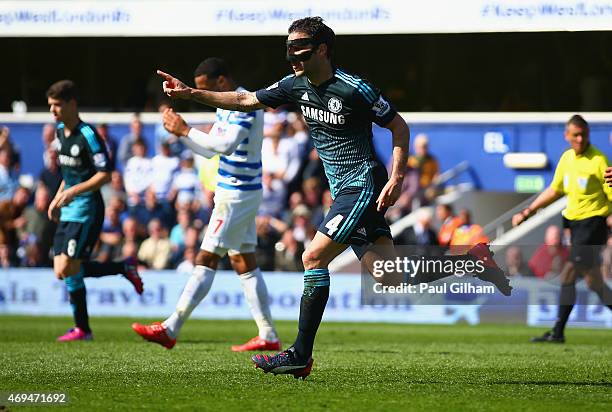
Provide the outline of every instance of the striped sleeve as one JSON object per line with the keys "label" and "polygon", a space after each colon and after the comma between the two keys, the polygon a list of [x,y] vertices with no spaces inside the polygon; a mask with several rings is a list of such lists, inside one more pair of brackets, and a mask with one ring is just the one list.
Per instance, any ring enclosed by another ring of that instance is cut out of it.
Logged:
{"label": "striped sleeve", "polygon": [[80,130],[85,140],[88,150],[87,152],[90,158],[91,163],[92,163],[97,171],[108,172],[113,170],[107,153],[106,146],[101,138],[93,128],[87,124],[82,125]]}

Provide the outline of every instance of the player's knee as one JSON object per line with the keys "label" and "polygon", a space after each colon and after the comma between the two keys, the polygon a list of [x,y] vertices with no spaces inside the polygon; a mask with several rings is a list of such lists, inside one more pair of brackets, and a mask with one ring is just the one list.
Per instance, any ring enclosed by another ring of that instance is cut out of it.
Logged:
{"label": "player's knee", "polygon": [[592,275],[585,275],[584,278],[586,284],[588,288],[595,291],[601,288],[602,284],[600,280],[596,277]]}
{"label": "player's knee", "polygon": [[306,249],[302,255],[302,260],[305,270],[317,268],[323,267],[324,263],[321,258],[321,256],[319,252],[315,250]]}
{"label": "player's knee", "polygon": [[219,256],[204,250],[200,250],[196,258],[196,265],[201,266],[205,266],[214,269],[218,266]]}

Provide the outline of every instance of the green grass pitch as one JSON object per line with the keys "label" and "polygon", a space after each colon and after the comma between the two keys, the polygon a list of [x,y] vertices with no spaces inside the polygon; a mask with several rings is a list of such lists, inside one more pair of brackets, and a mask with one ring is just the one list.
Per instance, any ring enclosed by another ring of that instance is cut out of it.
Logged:
{"label": "green grass pitch", "polygon": [[[71,404],[53,410],[142,410],[281,411],[298,410],[381,411],[410,410],[579,411],[612,410],[612,330],[569,329],[566,345],[530,344],[527,339],[543,330],[514,325],[441,326],[323,323],[317,339],[313,372],[306,381],[296,380],[291,376],[264,374],[251,366],[248,354],[232,353],[229,346],[246,340],[254,335],[254,323],[245,321],[189,321],[177,346],[169,351],[155,344],[145,342],[130,330],[131,318],[94,318],[91,323],[95,334],[95,342],[55,343],[54,338],[70,326],[68,318],[20,317],[1,316],[0,321],[0,391],[67,392]],[[279,332],[287,345],[295,336],[297,322],[279,322]],[[23,407],[10,404],[4,410],[41,410],[40,406]]]}

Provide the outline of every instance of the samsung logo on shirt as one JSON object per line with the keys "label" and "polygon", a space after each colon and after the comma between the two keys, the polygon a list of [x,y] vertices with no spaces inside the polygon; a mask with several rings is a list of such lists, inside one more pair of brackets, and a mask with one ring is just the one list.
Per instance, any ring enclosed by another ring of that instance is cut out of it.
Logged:
{"label": "samsung logo on shirt", "polygon": [[59,157],[59,161],[61,165],[71,167],[77,167],[81,165],[81,159],[61,154],[60,153]]}
{"label": "samsung logo on shirt", "polygon": [[344,115],[338,114],[323,110],[302,105],[301,110],[304,116],[304,117],[323,122],[330,124],[339,125],[345,124],[345,119]]}

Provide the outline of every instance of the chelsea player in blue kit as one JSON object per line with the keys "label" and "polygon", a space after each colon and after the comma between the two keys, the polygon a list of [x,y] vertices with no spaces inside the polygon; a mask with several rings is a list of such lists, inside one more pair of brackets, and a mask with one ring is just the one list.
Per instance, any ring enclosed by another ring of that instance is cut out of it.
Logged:
{"label": "chelsea player in blue kit", "polygon": [[[304,378],[310,374],[313,362],[311,355],[315,338],[329,295],[329,263],[349,246],[366,265],[378,256],[368,246],[373,245],[394,249],[391,233],[384,217],[385,210],[394,204],[401,192],[409,146],[409,127],[376,87],[361,78],[337,68],[332,63],[332,57],[335,35],[320,17],[307,17],[293,22],[288,30],[287,57],[295,73],[266,88],[253,93],[245,92],[214,93],[191,89],[173,76],[157,71],[165,80],[163,84],[165,93],[173,98],[192,99],[203,104],[226,109],[246,111],[292,103],[298,105],[309,127],[312,139],[322,161],[330,184],[334,203],[302,257],[305,270],[303,295],[301,299],[298,336],[290,348],[273,356],[256,354],[252,359],[256,366],[266,372],[291,374],[298,378]],[[372,121],[391,131],[393,142],[393,159],[391,175],[388,179],[386,170],[376,157],[372,141]]]}
{"label": "chelsea player in blue kit", "polygon": [[110,180],[111,168],[104,142],[98,135],[94,127],[81,121],[78,110],[76,85],[71,80],[62,80],[51,85],[47,92],[47,97],[50,111],[57,122],[56,135],[58,158],[61,167],[62,181],[55,197],[50,204],[48,211],[49,218],[59,222],[54,238],[54,272],[59,279],[64,279],[67,288],[76,326],[57,339],[61,341],[91,340],[93,336],[90,328],[86,300],[85,277],[98,277],[121,274],[133,285],[138,295],[143,293],[143,283],[136,270],[136,260],[130,259],[120,262],[99,263],[88,259],[99,237],[104,217],[104,205],[99,189]]}

